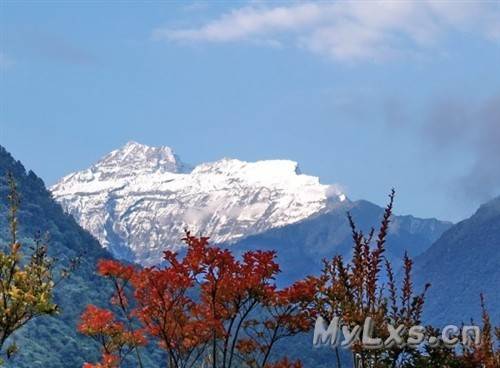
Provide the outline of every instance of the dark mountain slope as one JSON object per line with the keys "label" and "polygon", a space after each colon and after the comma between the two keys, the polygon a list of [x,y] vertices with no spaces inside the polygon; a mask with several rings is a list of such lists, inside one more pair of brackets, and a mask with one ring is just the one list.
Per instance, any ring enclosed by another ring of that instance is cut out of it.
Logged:
{"label": "dark mountain slope", "polygon": [[105,305],[110,294],[110,290],[101,278],[94,273],[97,259],[111,257],[90,234],[82,229],[70,215],[65,214],[46,189],[43,182],[32,171],[26,172],[22,164],[14,159],[4,148],[0,146],[0,246],[8,245],[7,218],[7,199],[8,189],[5,174],[10,171],[14,175],[21,199],[19,214],[19,234],[25,250],[27,250],[36,230],[50,233],[49,250],[50,255],[58,259],[58,264],[67,266],[70,259],[79,255],[83,255],[81,264],[71,277],[59,284],[55,294],[55,299],[61,309],[61,313],[54,317],[43,317],[33,321],[24,327],[14,338],[20,349],[19,354],[6,366],[18,368],[27,367],[31,368],[42,367],[58,368],[81,367],[84,361],[96,358],[98,350],[90,340],[76,332],[76,325],[80,314],[87,304]]}
{"label": "dark mountain slope", "polygon": [[416,285],[421,286],[428,281],[432,284],[428,296],[428,303],[425,308],[424,318],[435,325],[445,325],[451,323],[469,322],[471,318],[478,322],[480,318],[480,303],[479,294],[483,291],[492,318],[498,325],[500,321],[500,196],[480,207],[472,217],[457,224],[444,233],[441,238],[415,261]]}
{"label": "dark mountain slope", "polygon": [[[352,248],[352,240],[346,212],[351,212],[358,227],[367,231],[373,226],[378,226],[384,209],[367,201],[345,202],[338,207],[322,215],[246,238],[232,245],[236,249],[243,251],[247,249],[274,249],[278,251],[278,256],[282,271],[281,279],[285,281],[293,280],[309,274],[318,273],[321,268],[321,262],[323,258],[330,258],[336,254],[349,256]],[[411,256],[415,256],[424,252],[452,224],[434,219],[421,219],[410,216],[395,216],[391,224],[391,230],[387,245],[387,255],[397,267],[406,249]]]}

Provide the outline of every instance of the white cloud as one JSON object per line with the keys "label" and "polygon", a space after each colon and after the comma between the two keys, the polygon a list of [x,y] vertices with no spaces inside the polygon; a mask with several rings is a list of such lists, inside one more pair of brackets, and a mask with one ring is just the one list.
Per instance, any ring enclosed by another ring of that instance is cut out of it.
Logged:
{"label": "white cloud", "polygon": [[272,7],[259,5],[252,5],[233,10],[198,27],[186,28],[161,28],[154,31],[156,38],[174,42],[207,42],[218,43],[244,41],[250,41],[260,44],[292,44],[339,61],[360,61],[370,59],[381,60],[403,54],[411,54],[430,48],[439,46],[439,42],[450,32],[473,32],[496,41],[500,40],[500,3],[496,2],[449,1],[429,0],[383,1],[365,1],[303,2],[289,5]]}
{"label": "white cloud", "polygon": [[155,36],[175,41],[205,41],[220,42],[235,41],[245,39],[249,39],[253,36],[263,35],[269,32],[294,30],[305,26],[314,24],[321,15],[322,6],[315,4],[302,4],[291,7],[260,8],[246,7],[235,10],[223,15],[217,20],[208,23],[199,28],[185,29],[159,29],[155,31]]}

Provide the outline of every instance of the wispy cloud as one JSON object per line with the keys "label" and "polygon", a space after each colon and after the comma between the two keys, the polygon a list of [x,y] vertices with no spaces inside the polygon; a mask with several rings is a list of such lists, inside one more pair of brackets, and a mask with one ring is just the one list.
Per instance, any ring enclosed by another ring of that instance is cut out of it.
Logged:
{"label": "wispy cloud", "polygon": [[209,8],[210,4],[206,2],[196,1],[187,4],[182,7],[182,10],[186,12],[196,12],[203,11]]}
{"label": "wispy cloud", "polygon": [[285,6],[272,7],[260,4],[247,6],[230,11],[197,27],[185,28],[159,28],[154,31],[155,37],[172,42],[204,42],[221,43],[245,41],[274,44],[291,44],[339,61],[381,60],[402,55],[414,54],[422,50],[438,46],[440,41],[450,32],[472,32],[496,42],[500,41],[500,2],[446,1],[431,0],[385,1],[375,1],[300,2]]}
{"label": "wispy cloud", "polygon": [[4,53],[2,52],[0,52],[0,69],[7,69],[14,65],[14,61]]}
{"label": "wispy cloud", "polygon": [[469,152],[472,157],[472,165],[464,164],[464,174],[457,181],[460,190],[470,198],[481,202],[500,194],[500,174],[498,158],[500,157],[500,94],[496,94],[478,104],[472,104],[464,100],[448,99],[436,102],[432,108],[430,116],[423,131],[426,138],[437,150],[457,150]]}

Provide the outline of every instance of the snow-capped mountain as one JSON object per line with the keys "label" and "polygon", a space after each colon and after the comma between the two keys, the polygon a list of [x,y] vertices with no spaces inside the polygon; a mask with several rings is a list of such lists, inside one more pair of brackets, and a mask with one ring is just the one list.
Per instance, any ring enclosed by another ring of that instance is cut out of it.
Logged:
{"label": "snow-capped mountain", "polygon": [[54,198],[86,229],[116,256],[146,264],[154,264],[160,261],[164,250],[179,248],[185,227],[194,233],[209,236],[214,243],[230,243],[247,236],[300,221],[333,208],[347,199],[338,186],[321,184],[317,177],[301,174],[296,162],[285,160],[246,162],[234,159],[223,159],[215,162],[200,164],[192,169],[178,158],[169,147],[151,147],[130,141],[123,147],[110,153],[88,169],[67,175],[51,188]]}

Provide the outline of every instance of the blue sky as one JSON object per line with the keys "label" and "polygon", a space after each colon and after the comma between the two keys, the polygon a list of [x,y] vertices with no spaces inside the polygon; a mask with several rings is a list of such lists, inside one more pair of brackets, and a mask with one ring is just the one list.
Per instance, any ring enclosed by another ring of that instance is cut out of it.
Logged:
{"label": "blue sky", "polygon": [[132,139],[149,145],[169,145],[187,162],[194,164],[226,157],[248,160],[286,158],[298,161],[304,173],[319,176],[324,183],[340,183],[352,199],[367,199],[382,205],[391,186],[398,191],[397,212],[456,221],[472,213],[480,202],[500,193],[500,2],[491,2],[267,2],[117,2],[3,1],[0,6],[0,143],[50,184],[67,173],[86,167],[111,150]]}

